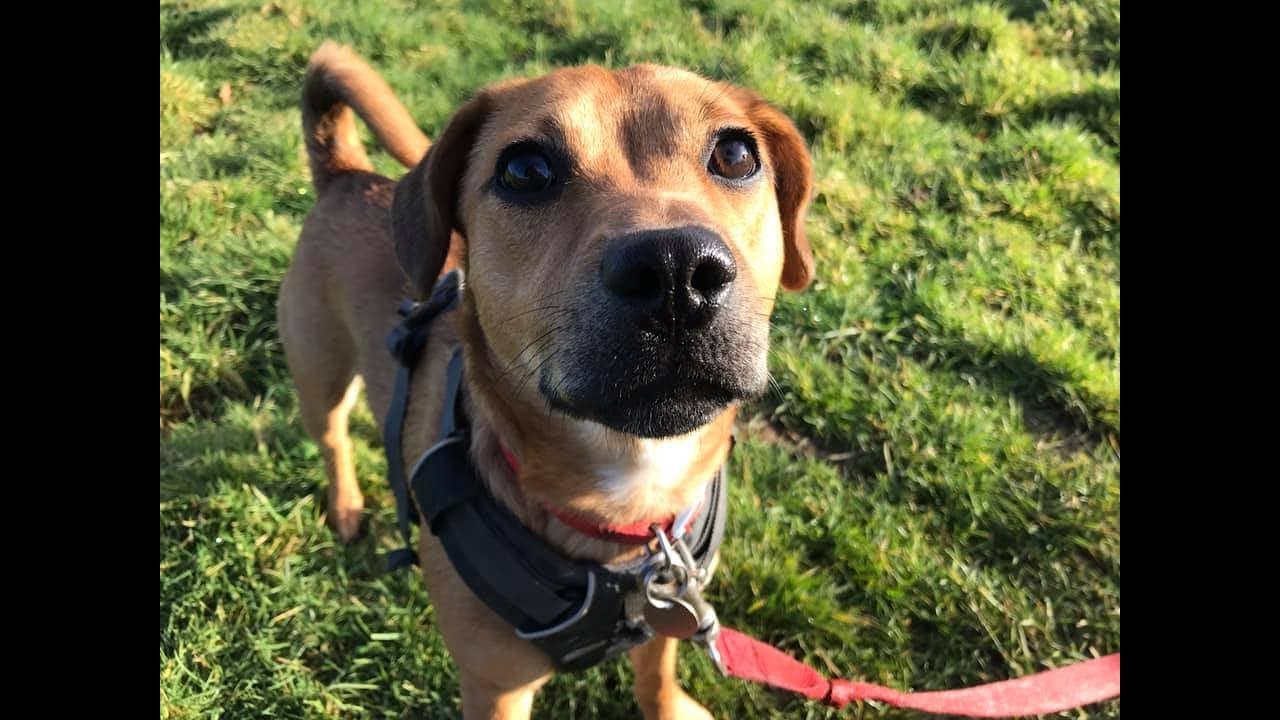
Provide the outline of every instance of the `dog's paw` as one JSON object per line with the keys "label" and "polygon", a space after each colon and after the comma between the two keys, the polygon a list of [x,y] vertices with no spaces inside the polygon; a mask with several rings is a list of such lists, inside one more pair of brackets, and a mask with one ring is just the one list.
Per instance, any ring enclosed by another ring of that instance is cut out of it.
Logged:
{"label": "dog's paw", "polygon": [[362,523],[364,504],[364,500],[362,496],[354,497],[335,497],[329,502],[328,520],[329,524],[343,543],[349,543],[360,537],[362,533]]}
{"label": "dog's paw", "polygon": [[673,720],[712,720],[713,716],[709,711],[681,689],[677,695],[669,717]]}
{"label": "dog's paw", "polygon": [[682,689],[677,687],[669,694],[665,694],[653,704],[642,703],[643,714],[646,720],[713,720],[711,713]]}

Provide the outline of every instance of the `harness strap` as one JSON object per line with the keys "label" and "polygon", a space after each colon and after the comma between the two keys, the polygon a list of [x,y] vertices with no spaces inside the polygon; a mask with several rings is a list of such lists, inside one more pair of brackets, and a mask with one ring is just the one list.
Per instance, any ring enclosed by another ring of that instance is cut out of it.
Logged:
{"label": "harness strap", "polygon": [[454,352],[446,369],[446,395],[441,420],[439,439],[444,439],[454,435],[459,428],[459,419],[461,415],[461,381],[464,364],[460,346]]}
{"label": "harness strap", "polygon": [[693,542],[688,545],[701,568],[708,571],[713,564],[724,535],[727,516],[727,490],[726,479],[728,462],[721,467],[709,490],[712,496],[707,511],[702,514],[701,522],[693,528]]}
{"label": "harness strap", "polygon": [[403,456],[400,451],[403,420],[407,407],[408,392],[411,369],[402,363],[397,369],[394,389],[387,421],[384,427],[384,446],[387,450],[387,476],[395,498],[397,515],[397,525],[405,546],[388,554],[388,570],[394,570],[419,562],[412,548],[411,525],[417,523],[416,510],[407,498],[407,490],[404,480]]}
{"label": "harness strap", "polygon": [[[409,499],[403,464],[402,440],[403,424],[407,410],[412,372],[417,365],[428,338],[431,322],[440,314],[456,305],[461,278],[460,271],[455,270],[443,277],[438,283],[430,299],[423,304],[404,300],[396,311],[403,318],[387,337],[387,347],[398,363],[392,397],[384,428],[383,438],[387,459],[387,475],[396,503],[398,529],[405,546],[388,554],[388,570],[395,570],[419,562],[413,546],[411,528],[419,522],[416,511]],[[452,417],[452,406],[446,409],[446,417]]]}
{"label": "harness strap", "polygon": [[[411,480],[414,497],[426,514],[428,527],[441,541],[460,576],[470,584],[480,585],[472,590],[492,606],[495,601],[509,607],[493,609],[505,618],[518,620],[526,627],[531,619],[541,627],[550,625],[577,605],[556,595],[556,584],[550,581],[504,547],[505,533],[498,535],[484,489],[467,455],[468,450],[463,435],[453,435],[434,446],[417,466]],[[475,567],[475,559],[482,559],[490,567]],[[578,576],[577,582],[585,585],[585,577]]]}
{"label": "harness strap", "polygon": [[[546,627],[582,601],[581,592],[564,592],[564,588],[583,588],[587,582],[587,573],[575,563],[567,562],[531,533],[490,496],[469,457],[469,436],[461,405],[463,358],[460,347],[452,354],[447,371],[440,440],[418,461],[410,475],[410,492],[425,514],[428,527],[439,537],[465,580],[470,575],[492,592],[476,592],[480,597],[510,599],[510,612],[498,612],[519,627],[532,621]],[[491,567],[475,568],[468,555],[486,559],[486,564],[513,562],[500,570]]]}

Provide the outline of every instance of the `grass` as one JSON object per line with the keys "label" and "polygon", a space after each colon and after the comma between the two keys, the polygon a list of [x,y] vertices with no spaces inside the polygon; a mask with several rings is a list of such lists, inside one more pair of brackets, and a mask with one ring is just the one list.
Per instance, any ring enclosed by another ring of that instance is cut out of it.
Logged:
{"label": "grass", "polygon": [[[1119,649],[1119,5],[1115,0],[965,2],[960,0],[775,2],[748,0],[468,3],[165,2],[160,6],[160,527],[160,717],[457,717],[456,674],[434,627],[431,606],[418,576],[383,573],[381,553],[394,545],[394,514],[372,417],[362,409],[353,429],[374,532],[350,547],[337,544],[324,524],[323,472],[317,450],[302,432],[274,326],[275,294],[305,214],[314,200],[302,154],[297,105],[306,57],[326,37],[351,43],[380,70],[431,135],[472,90],[494,80],[587,61],[614,66],[654,60],[757,88],[792,116],[811,144],[819,182],[808,224],[819,276],[809,293],[784,297],[773,321],[773,392],[746,412],[757,419],[732,461],[731,514],[721,571],[709,592],[726,624],[765,638],[830,673],[914,689],[938,689],[1018,676]],[[686,647],[679,672],[688,689],[719,717],[915,717],[872,704],[841,713],[716,676],[704,657]],[[535,716],[562,718],[637,716],[625,661],[554,680],[535,703]],[[1119,718],[1118,700],[1064,716]],[[365,134],[377,167],[389,175],[401,171]]]}

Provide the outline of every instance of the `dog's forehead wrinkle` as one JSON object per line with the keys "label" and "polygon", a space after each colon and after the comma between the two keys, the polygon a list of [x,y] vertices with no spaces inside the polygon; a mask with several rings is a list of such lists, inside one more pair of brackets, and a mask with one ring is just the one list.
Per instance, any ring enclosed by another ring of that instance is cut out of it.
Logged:
{"label": "dog's forehead wrinkle", "polygon": [[596,89],[587,94],[593,96],[588,115],[579,119],[599,133],[595,138],[604,141],[611,136],[634,176],[643,180],[651,180],[657,176],[659,167],[664,160],[700,150],[702,132],[697,130],[706,112],[688,100],[692,89],[691,82],[703,83],[697,76],[670,68],[644,64],[617,72],[618,86],[603,94]]}
{"label": "dog's forehead wrinkle", "polygon": [[684,140],[685,121],[677,105],[660,92],[648,87],[637,87],[630,90],[618,127],[618,141],[635,176],[644,179],[650,179],[654,176],[655,160],[672,156],[680,150]]}

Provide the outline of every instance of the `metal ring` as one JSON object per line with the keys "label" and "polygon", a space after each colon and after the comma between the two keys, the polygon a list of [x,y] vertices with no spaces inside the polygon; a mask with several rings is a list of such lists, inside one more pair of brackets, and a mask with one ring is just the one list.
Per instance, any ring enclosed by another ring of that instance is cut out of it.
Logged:
{"label": "metal ring", "polygon": [[461,441],[462,437],[455,435],[451,435],[431,446],[415,464],[409,474],[410,479],[415,477],[422,464],[434,453],[444,447]]}
{"label": "metal ring", "polygon": [[[696,511],[701,508],[701,503],[691,505],[686,508],[674,519],[672,527],[672,535],[678,538],[682,538],[689,529],[689,525]],[[703,493],[705,496],[705,487]]]}
{"label": "metal ring", "polygon": [[574,614],[564,621],[550,628],[526,632],[516,628],[515,633],[517,637],[527,640],[537,639],[553,635],[564,630],[578,622],[587,614],[594,597],[596,586],[596,579],[593,571],[588,571],[588,580],[586,596],[582,604]]}
{"label": "metal ring", "polygon": [[[654,575],[659,572],[663,572],[669,568],[659,568],[651,565],[644,573],[641,583],[645,600],[652,606],[659,609],[671,608],[675,603],[671,600],[660,597],[655,597],[652,591]],[[678,588],[682,588],[688,585],[689,579],[688,574],[682,566],[677,565],[670,568],[673,572],[672,579]],[[683,592],[678,592],[677,596],[683,595]]]}
{"label": "metal ring", "polygon": [[673,604],[669,601],[654,597],[651,591],[652,583],[655,574],[659,569],[655,566],[651,566],[644,573],[641,584],[646,602],[655,607],[662,609],[669,607]]}
{"label": "metal ring", "polygon": [[681,558],[675,551],[665,533],[655,523],[651,528],[658,540],[666,561],[666,567],[670,567],[681,563]]}

